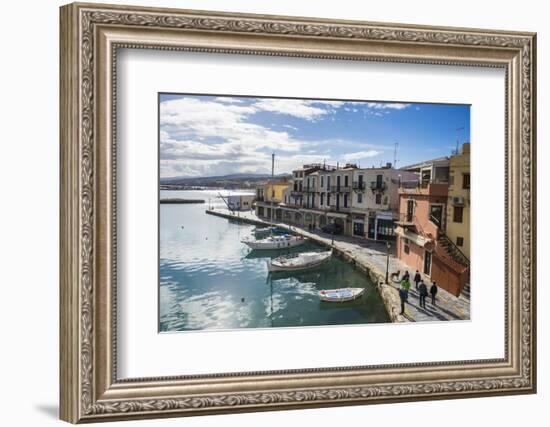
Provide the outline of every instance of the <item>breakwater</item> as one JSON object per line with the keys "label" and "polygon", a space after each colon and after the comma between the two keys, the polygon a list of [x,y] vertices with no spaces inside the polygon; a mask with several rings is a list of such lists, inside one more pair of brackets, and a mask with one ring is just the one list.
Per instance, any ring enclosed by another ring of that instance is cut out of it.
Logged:
{"label": "breakwater", "polygon": [[171,198],[167,198],[165,199],[160,199],[160,203],[163,204],[204,204],[206,200],[200,199],[191,199]]}

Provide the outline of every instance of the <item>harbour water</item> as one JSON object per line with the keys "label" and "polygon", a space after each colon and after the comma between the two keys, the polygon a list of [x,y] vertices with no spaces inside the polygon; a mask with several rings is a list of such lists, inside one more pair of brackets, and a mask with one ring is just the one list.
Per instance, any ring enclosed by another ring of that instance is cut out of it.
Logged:
{"label": "harbour water", "polygon": [[[160,328],[161,332],[176,331],[280,327],[385,323],[390,321],[374,284],[364,275],[336,256],[322,266],[301,272],[268,274],[266,260],[288,252],[274,251],[252,251],[240,241],[252,235],[255,226],[234,222],[215,216],[204,214],[207,207],[223,207],[223,202],[216,191],[172,191],[162,190],[161,198],[205,199],[206,204],[160,204]],[[367,288],[362,297],[354,301],[345,303],[333,303],[319,302],[318,290],[339,287],[356,287]],[[323,250],[319,245],[308,242],[292,251]]]}

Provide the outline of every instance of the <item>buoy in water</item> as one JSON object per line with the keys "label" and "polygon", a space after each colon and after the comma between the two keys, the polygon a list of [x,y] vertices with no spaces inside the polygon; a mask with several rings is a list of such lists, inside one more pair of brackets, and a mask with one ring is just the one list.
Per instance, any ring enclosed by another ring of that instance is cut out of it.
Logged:
{"label": "buoy in water", "polygon": [[241,302],[245,302],[245,298],[243,296],[241,299]]}

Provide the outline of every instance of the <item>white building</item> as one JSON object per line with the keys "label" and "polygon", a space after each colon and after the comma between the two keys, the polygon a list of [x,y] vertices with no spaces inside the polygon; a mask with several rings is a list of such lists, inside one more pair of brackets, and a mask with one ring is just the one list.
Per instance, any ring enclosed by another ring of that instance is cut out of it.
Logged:
{"label": "white building", "polygon": [[227,196],[227,201],[228,207],[232,210],[241,211],[245,211],[253,209],[253,203],[255,199],[255,194],[235,194]]}
{"label": "white building", "polygon": [[353,172],[351,221],[352,219],[352,235],[377,240],[387,240],[394,237],[394,221],[398,219],[399,201],[398,189],[401,181],[418,180],[419,175],[417,173],[385,167],[386,168],[355,169]]}

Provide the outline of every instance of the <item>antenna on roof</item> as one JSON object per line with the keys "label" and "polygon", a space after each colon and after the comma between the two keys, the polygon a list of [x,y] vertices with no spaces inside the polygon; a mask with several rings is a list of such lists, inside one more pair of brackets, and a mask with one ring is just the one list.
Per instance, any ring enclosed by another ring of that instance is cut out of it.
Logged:
{"label": "antenna on roof", "polygon": [[393,163],[395,169],[397,166],[397,152],[399,143],[397,141],[394,145],[394,161]]}
{"label": "antenna on roof", "polygon": [[454,154],[457,155],[459,154],[459,134],[461,130],[464,130],[464,127],[460,127],[456,129],[457,137],[456,144],[456,148]]}

